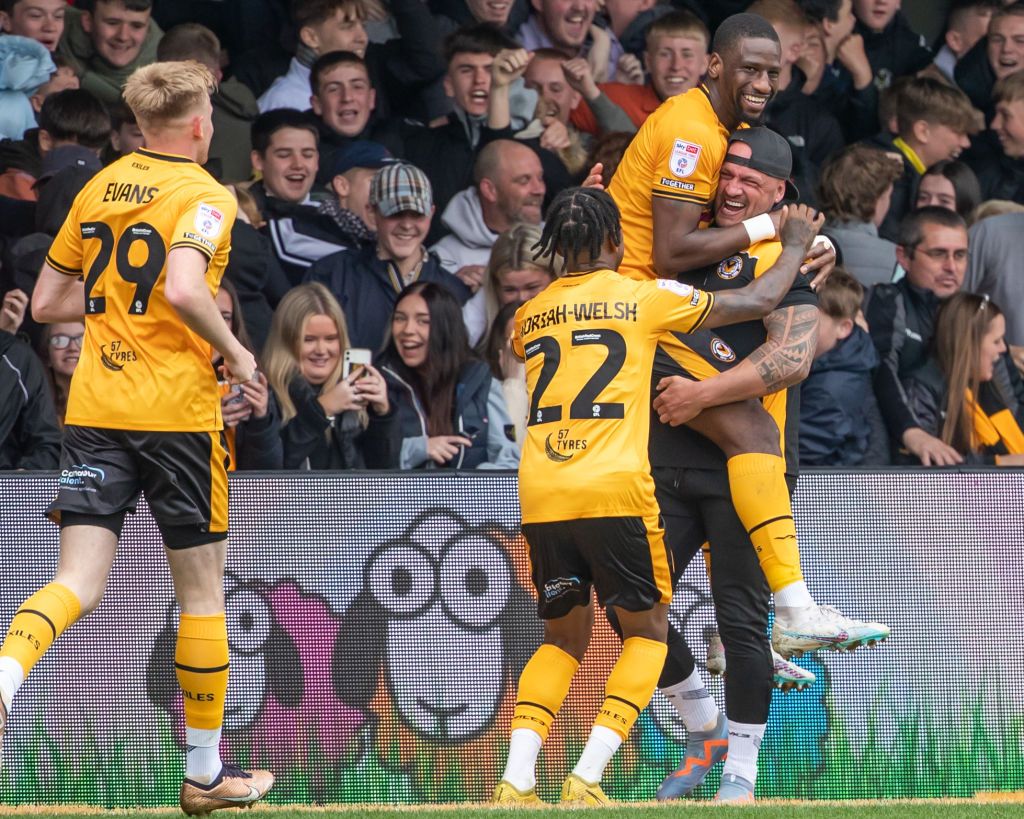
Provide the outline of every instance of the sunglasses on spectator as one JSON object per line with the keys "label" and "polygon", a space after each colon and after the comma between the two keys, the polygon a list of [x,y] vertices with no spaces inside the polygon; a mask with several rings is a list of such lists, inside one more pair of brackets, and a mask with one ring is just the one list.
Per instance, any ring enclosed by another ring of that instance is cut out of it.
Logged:
{"label": "sunglasses on spectator", "polygon": [[66,349],[69,345],[73,343],[81,350],[84,334],[81,334],[72,336],[64,334],[55,334],[49,338],[49,345],[56,349]]}

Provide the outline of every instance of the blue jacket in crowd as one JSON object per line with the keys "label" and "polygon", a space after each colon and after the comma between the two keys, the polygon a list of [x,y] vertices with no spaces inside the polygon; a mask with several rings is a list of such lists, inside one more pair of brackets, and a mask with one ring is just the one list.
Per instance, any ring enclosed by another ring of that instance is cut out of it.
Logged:
{"label": "blue jacket in crowd", "polygon": [[841,341],[830,351],[814,361],[810,373],[801,386],[800,403],[799,445],[801,465],[818,466],[851,466],[861,464],[870,445],[872,426],[869,414],[874,399],[872,386],[873,372],[880,360],[870,337],[861,327],[855,326],[851,335]]}

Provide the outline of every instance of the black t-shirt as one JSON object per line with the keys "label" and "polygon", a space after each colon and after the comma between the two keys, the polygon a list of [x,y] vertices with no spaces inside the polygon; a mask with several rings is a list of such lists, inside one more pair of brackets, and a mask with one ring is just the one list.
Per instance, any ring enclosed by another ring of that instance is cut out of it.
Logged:
{"label": "black t-shirt", "polygon": [[[652,412],[649,455],[652,466],[678,466],[713,469],[725,469],[725,457],[719,448],[703,436],[685,426],[672,427],[659,421],[657,415]],[[680,340],[718,371],[727,370],[749,356],[768,339],[763,320],[755,320],[676,336]],[[772,266],[781,254],[782,246],[777,240],[761,242],[716,264],[678,275],[679,281],[712,292],[734,290],[744,287]],[[795,476],[798,471],[799,385],[761,399],[784,433],[787,473]],[[800,274],[776,310],[801,305],[817,305],[817,296],[810,287],[810,278]],[[652,387],[652,401],[659,379],[668,375],[688,375],[660,349],[655,358]]]}

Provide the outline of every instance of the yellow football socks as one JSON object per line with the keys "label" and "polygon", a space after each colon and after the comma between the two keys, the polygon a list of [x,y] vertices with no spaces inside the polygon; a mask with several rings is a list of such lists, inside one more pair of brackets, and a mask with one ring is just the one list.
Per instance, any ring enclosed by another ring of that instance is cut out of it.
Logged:
{"label": "yellow football socks", "polygon": [[543,643],[524,668],[519,680],[516,703],[511,726],[512,730],[527,728],[539,734],[542,740],[546,740],[552,724],[567,694],[573,677],[580,664],[573,656],[551,644]]}
{"label": "yellow football socks", "polygon": [[785,478],[785,460],[779,456],[757,453],[749,453],[732,457],[726,462],[733,503],[738,516],[746,529],[757,552],[759,561],[770,588],[774,592],[802,580],[799,552],[789,493]]}
{"label": "yellow football socks", "polygon": [[36,592],[25,601],[14,616],[3,644],[0,648],[0,657],[8,657],[17,661],[26,676],[60,634],[76,621],[80,614],[80,601],[72,591],[62,584],[50,583]]}
{"label": "yellow football socks", "polygon": [[606,683],[606,696],[593,725],[606,727],[616,733],[624,740],[641,712],[649,703],[661,674],[667,653],[666,643],[640,637],[631,637],[624,641],[622,651]]}
{"label": "yellow football socks", "polygon": [[207,730],[220,728],[223,720],[224,701],[228,682],[229,656],[225,615],[200,616],[181,614],[175,656],[175,667],[179,684],[183,692],[185,721],[187,727]]}

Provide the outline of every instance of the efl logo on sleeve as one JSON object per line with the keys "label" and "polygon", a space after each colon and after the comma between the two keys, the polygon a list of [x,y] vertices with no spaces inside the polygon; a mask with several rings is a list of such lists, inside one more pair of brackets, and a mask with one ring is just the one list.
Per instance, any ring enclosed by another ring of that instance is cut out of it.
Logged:
{"label": "efl logo on sleeve", "polygon": [[679,178],[686,178],[693,174],[696,168],[701,151],[701,146],[681,139],[676,139],[669,160],[669,172]]}
{"label": "efl logo on sleeve", "polygon": [[695,290],[690,286],[671,279],[658,279],[657,284],[658,288],[668,290],[683,298],[690,298]]}
{"label": "efl logo on sleeve", "polygon": [[222,211],[215,207],[204,203],[200,203],[196,212],[195,223],[196,230],[201,234],[209,238],[216,238],[220,233],[223,227],[224,215]]}

